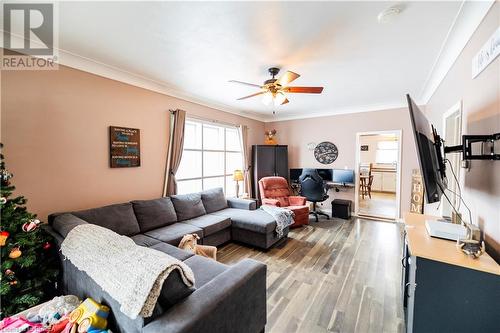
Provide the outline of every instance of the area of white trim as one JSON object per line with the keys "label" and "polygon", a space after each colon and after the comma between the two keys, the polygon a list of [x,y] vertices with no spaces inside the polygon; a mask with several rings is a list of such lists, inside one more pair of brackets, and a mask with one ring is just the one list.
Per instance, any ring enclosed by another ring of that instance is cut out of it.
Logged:
{"label": "area of white trim", "polygon": [[488,0],[484,1],[463,1],[460,9],[443,43],[440,51],[434,63],[424,84],[419,100],[419,104],[427,104],[453,65],[492,6],[496,2],[493,0]]}
{"label": "area of white trim", "polygon": [[[285,111],[277,111],[277,115],[273,118],[268,117],[265,118],[264,122],[268,123],[273,122],[295,120],[314,118],[341,115],[358,113],[371,112],[390,110],[393,109],[406,108],[408,104],[403,103],[399,104],[387,104],[371,105],[355,107],[337,109],[333,108],[329,110],[315,112],[310,114],[304,115],[297,115],[287,116]],[[282,116],[280,114],[281,112],[286,115]],[[331,110],[334,109],[334,112]]]}
{"label": "area of white trim", "polygon": [[147,78],[134,73],[75,54],[65,50],[59,49],[59,64],[94,74],[100,76],[149,90],[215,109],[266,123],[270,122],[312,118],[336,115],[365,112],[370,112],[405,107],[407,104],[386,104],[372,105],[321,111],[305,115],[286,116],[286,110],[279,110],[274,117],[272,114],[266,115],[260,115],[253,113],[244,112],[223,104],[211,100],[201,99],[192,95],[182,92],[164,83]]}
{"label": "area of white trim", "polygon": [[201,99],[192,95],[180,91],[162,82],[156,81],[146,77],[121,69],[117,67],[102,63],[95,60],[78,55],[65,50],[59,49],[59,64],[94,74],[100,76],[152,91],[180,99],[197,104],[244,117],[260,121],[264,121],[263,117],[255,114],[241,111],[220,103],[210,100]]}

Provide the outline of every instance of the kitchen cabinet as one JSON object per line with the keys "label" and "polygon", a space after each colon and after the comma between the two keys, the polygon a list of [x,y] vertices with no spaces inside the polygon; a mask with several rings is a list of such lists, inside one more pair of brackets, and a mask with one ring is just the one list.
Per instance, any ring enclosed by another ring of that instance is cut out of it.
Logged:
{"label": "kitchen cabinet", "polygon": [[373,180],[371,190],[381,192],[388,192],[395,193],[396,191],[397,176],[396,171],[390,170],[372,170]]}

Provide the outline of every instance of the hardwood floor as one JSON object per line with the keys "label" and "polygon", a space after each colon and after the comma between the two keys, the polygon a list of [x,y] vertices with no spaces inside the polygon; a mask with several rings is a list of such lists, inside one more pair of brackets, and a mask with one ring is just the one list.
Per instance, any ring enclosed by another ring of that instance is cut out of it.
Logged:
{"label": "hardwood floor", "polygon": [[367,195],[363,200],[362,196],[359,197],[359,213],[362,214],[372,216],[381,216],[394,219],[397,213],[397,209],[396,194],[392,193],[372,192],[370,199]]}
{"label": "hardwood floor", "polygon": [[401,232],[399,224],[358,219],[347,221],[339,219],[311,222],[309,226],[292,230],[286,243],[278,248],[274,248],[266,252],[231,243],[218,250],[218,260],[224,263],[233,264],[244,258],[252,258],[267,263],[267,301],[268,320],[265,332],[312,332],[404,332],[404,326],[400,287],[401,265]]}

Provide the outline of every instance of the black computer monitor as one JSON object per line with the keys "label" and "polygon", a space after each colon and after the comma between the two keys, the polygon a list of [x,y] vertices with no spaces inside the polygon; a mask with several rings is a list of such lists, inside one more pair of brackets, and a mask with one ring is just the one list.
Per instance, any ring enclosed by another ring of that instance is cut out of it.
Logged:
{"label": "black computer monitor", "polygon": [[354,184],[354,170],[346,169],[333,169],[332,172],[332,180],[334,183],[343,184]]}
{"label": "black computer monitor", "polygon": [[424,182],[427,201],[431,203],[439,201],[446,187],[445,165],[444,165],[440,139],[435,130],[424,114],[407,93],[407,99],[409,111],[414,133],[420,167]]}
{"label": "black computer monitor", "polygon": [[332,181],[332,169],[316,169],[318,173],[324,181]]}
{"label": "black computer monitor", "polygon": [[299,178],[302,173],[303,168],[292,168],[294,169],[290,169],[290,181],[295,183],[299,182]]}

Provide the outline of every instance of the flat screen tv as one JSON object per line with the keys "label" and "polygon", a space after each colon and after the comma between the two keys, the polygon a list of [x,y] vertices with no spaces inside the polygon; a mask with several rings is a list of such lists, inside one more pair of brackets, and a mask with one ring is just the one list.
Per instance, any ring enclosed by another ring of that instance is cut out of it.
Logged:
{"label": "flat screen tv", "polygon": [[418,107],[408,94],[406,94],[409,112],[414,134],[421,173],[424,181],[426,196],[428,203],[439,202],[446,187],[445,167],[442,156],[440,139],[436,132],[422,111]]}
{"label": "flat screen tv", "polygon": [[293,182],[298,182],[299,180],[299,178],[302,173],[302,168],[293,168],[291,169],[290,170],[290,181]]}
{"label": "flat screen tv", "polygon": [[333,169],[332,172],[332,180],[334,183],[343,184],[354,184],[354,170],[344,169]]}
{"label": "flat screen tv", "polygon": [[316,169],[318,173],[324,181],[332,181],[332,169]]}

